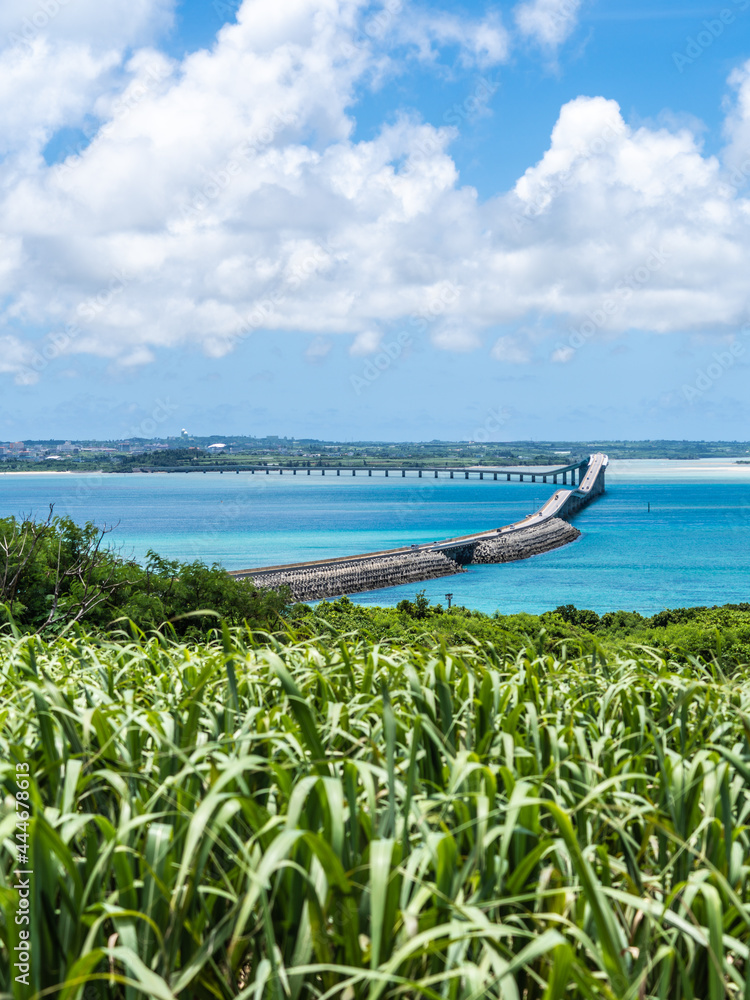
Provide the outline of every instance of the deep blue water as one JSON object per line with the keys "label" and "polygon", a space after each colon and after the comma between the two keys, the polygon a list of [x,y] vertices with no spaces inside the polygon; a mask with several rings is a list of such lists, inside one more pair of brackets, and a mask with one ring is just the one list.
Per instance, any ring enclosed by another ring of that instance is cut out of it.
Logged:
{"label": "deep blue water", "polygon": [[[169,558],[201,559],[235,569],[359,553],[464,534],[509,523],[536,509],[551,494],[550,486],[486,481],[356,478],[229,475],[68,475],[0,475],[0,515],[43,515],[53,501],[56,513],[116,526],[109,540],[140,560],[150,547]],[[569,602],[601,612],[623,608],[650,614],[665,607],[750,601],[750,476],[705,475],[702,479],[686,474],[677,482],[671,467],[663,476],[654,464],[638,482],[632,469],[609,477],[606,495],[573,519],[583,536],[573,545],[520,563],[470,568],[466,574],[421,584],[358,595],[353,599],[366,604],[392,604],[424,587],[430,599],[443,601],[447,590],[454,594],[454,602],[485,611],[544,611]]]}

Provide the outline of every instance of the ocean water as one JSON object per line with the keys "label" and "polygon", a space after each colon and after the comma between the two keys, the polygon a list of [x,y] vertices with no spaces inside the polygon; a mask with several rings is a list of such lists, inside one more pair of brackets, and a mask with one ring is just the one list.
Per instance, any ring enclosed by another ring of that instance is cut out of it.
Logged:
{"label": "ocean water", "polygon": [[[537,509],[551,495],[551,485],[439,479],[263,476],[244,474],[137,475],[0,474],[0,516],[45,515],[51,502],[57,514],[114,528],[108,540],[126,555],[142,560],[149,549],[180,560],[200,559],[237,569],[360,553],[461,535],[510,523]],[[545,611],[567,602],[599,611],[626,609],[651,614],[665,607],[750,601],[750,467],[727,462],[630,462],[612,462],[607,475],[607,492],[573,520],[583,535],[574,545],[517,563],[469,568],[466,573],[436,581],[356,595],[353,599],[364,604],[392,605],[424,588],[430,600],[445,602],[445,592],[452,592],[454,602],[487,612]]]}

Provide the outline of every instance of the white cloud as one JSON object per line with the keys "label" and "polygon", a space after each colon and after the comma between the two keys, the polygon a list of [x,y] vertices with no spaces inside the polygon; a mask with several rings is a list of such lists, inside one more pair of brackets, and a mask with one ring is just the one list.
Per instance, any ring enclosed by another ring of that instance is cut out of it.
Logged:
{"label": "white cloud", "polygon": [[95,53],[87,46],[76,43],[61,47],[53,47],[46,39],[39,37],[24,49],[14,49],[0,56],[0,154],[27,151],[33,154],[40,151],[56,130],[67,124],[78,124],[94,103],[107,76],[120,62],[117,52]]}
{"label": "white cloud", "polygon": [[[81,36],[61,41],[39,38],[27,52],[0,55],[0,109],[9,151],[0,168],[0,279],[4,371],[22,372],[39,330],[56,333],[65,353],[93,353],[130,367],[150,362],[156,349],[195,344],[210,356],[224,357],[257,329],[308,332],[329,350],[331,335],[348,335],[354,354],[368,354],[397,325],[448,350],[476,350],[488,330],[530,317],[557,342],[553,360],[568,361],[571,336],[612,336],[630,329],[725,331],[747,320],[750,307],[745,265],[750,249],[748,201],[724,182],[728,171],[717,158],[704,155],[697,135],[688,128],[629,128],[614,101],[583,96],[563,106],[545,154],[512,188],[481,204],[474,189],[462,185],[449,149],[456,133],[402,114],[366,139],[353,139],[357,90],[381,64],[381,56],[360,44],[362,4],[350,0],[295,0],[269,8],[263,0],[245,0],[236,23],[222,28],[215,47],[174,64],[153,49],[139,48],[132,57],[98,48]],[[47,167],[38,153],[50,132],[87,114],[102,122],[87,149],[56,167]],[[474,56],[503,57],[472,23],[449,17],[440,29],[430,26],[429,46],[459,44]],[[746,77],[739,76],[727,126],[730,143],[741,144],[747,117]],[[500,337],[491,352],[500,362],[523,363],[529,352],[518,338]],[[25,133],[11,99],[24,85],[31,89],[32,126]],[[150,4],[153,17],[167,5]]]}
{"label": "white cloud", "polygon": [[517,338],[512,336],[501,336],[495,343],[491,351],[491,356],[494,360],[508,364],[527,364],[531,359],[531,355],[527,346],[519,342]]}
{"label": "white cloud", "polygon": [[730,75],[729,82],[734,92],[733,99],[727,99],[728,114],[725,125],[725,132],[728,142],[725,157],[730,173],[728,182],[736,188],[744,188],[750,178],[750,59],[745,64],[738,68]]}
{"label": "white cloud", "polygon": [[557,347],[551,354],[550,359],[553,363],[567,363],[572,360],[575,355],[575,349],[569,345]]}
{"label": "white cloud", "polygon": [[327,357],[333,347],[333,343],[330,339],[318,336],[310,343],[305,353],[307,360],[311,363],[319,363]]}
{"label": "white cloud", "polygon": [[30,347],[12,335],[0,335],[0,373],[15,375],[15,381],[19,384],[33,384],[38,381],[39,375],[31,366],[34,359],[34,353]]}
{"label": "white cloud", "polygon": [[504,62],[509,55],[510,43],[509,35],[497,14],[491,14],[482,19],[472,20],[445,13],[433,13],[425,10],[410,13],[399,20],[396,35],[400,41],[416,46],[421,59],[432,61],[437,61],[444,46],[458,46],[461,62],[466,66],[475,65],[482,69]]}
{"label": "white cloud", "polygon": [[357,335],[350,348],[350,354],[353,356],[367,356],[374,353],[379,347],[382,340],[382,332],[375,330],[364,330]]}
{"label": "white cloud", "polygon": [[122,57],[129,47],[153,40],[171,25],[175,0],[52,0],[3,0],[0,10],[0,154],[24,156],[23,169],[27,172],[34,166],[33,161],[57,130],[65,126],[79,128],[86,118],[95,119],[98,115],[97,105],[122,87]]}
{"label": "white cloud", "polygon": [[564,43],[575,29],[582,0],[527,0],[515,7],[515,21],[521,34],[547,49],[554,50]]}
{"label": "white cloud", "polygon": [[150,41],[172,24],[175,0],[60,0],[4,0],[0,8],[0,48],[26,48],[31,42],[41,39],[63,42],[83,43],[99,49],[121,48]]}

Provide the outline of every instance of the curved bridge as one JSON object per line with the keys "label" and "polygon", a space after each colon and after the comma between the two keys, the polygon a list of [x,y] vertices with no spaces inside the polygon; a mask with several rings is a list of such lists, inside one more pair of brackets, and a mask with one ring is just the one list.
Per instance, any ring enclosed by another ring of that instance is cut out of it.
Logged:
{"label": "curved bridge", "polygon": [[[521,521],[485,532],[361,555],[230,572],[236,579],[250,579],[258,586],[269,588],[288,586],[296,600],[307,601],[422,581],[462,572],[465,565],[516,561],[557,548],[579,538],[580,532],[565,521],[605,491],[605,472],[609,458],[599,452],[581,466],[569,466],[564,471],[579,470],[579,483],[576,489],[558,489],[541,508]],[[560,474],[562,470],[534,474],[545,477]]]}
{"label": "curved bridge", "polygon": [[465,467],[367,466],[302,466],[280,465],[253,465],[241,464],[228,466],[219,464],[200,466],[196,468],[143,467],[132,471],[156,474],[188,474],[217,472],[224,474],[247,472],[254,474],[283,474],[315,476],[350,475],[382,476],[389,478],[425,477],[458,479],[501,480],[509,481],[554,483],[575,486],[577,477],[580,485],[588,467],[587,461],[545,470],[528,467],[499,468]]}

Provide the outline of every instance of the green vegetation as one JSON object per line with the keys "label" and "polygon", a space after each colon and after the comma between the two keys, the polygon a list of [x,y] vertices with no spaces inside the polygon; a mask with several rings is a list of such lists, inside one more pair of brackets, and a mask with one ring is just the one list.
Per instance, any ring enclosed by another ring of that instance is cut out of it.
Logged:
{"label": "green vegetation", "polygon": [[[245,629],[225,630],[222,636],[198,647],[135,634],[116,643],[72,635],[51,645],[18,634],[0,639],[0,785],[0,981],[7,997],[212,998],[332,998],[350,1000],[521,998],[712,1000],[750,995],[750,727],[750,669],[670,661],[657,654],[569,657],[565,651],[499,650],[490,643],[450,648],[431,642],[404,647],[350,639],[258,644]],[[28,929],[32,943],[28,988],[15,980],[21,902],[14,870],[32,869]]]}
{"label": "green vegetation", "polygon": [[659,650],[662,655],[687,661],[693,655],[728,666],[750,662],[750,604],[666,610],[648,618],[634,612],[597,613],[568,605],[544,614],[487,615],[457,606],[449,610],[429,603],[422,591],[392,609],[359,605],[347,598],[322,602],[314,608],[292,602],[288,588],[271,592],[231,577],[219,566],[166,560],[151,551],[143,567],[105,545],[109,532],[89,523],[82,528],[69,518],[55,517],[52,509],[46,522],[0,519],[0,622],[11,620],[20,630],[54,637],[78,622],[101,634],[130,622],[144,631],[167,626],[180,637],[202,639],[221,619],[230,625],[244,625],[259,631],[305,638],[326,635],[334,639],[353,633],[372,642],[397,641],[409,644],[426,638],[443,643],[491,643],[503,651],[534,643],[538,649],[563,641],[572,653],[589,654],[597,649],[612,652],[625,649],[635,652],[643,645]]}
{"label": "green vegetation", "polygon": [[229,577],[220,567],[167,561],[152,552],[143,568],[106,547],[107,532],[53,514],[44,522],[0,520],[0,910],[0,1000],[145,1000],[481,1000],[719,1000],[750,995],[750,604],[601,615],[569,604],[542,615],[491,615],[430,604],[423,591],[393,608],[365,607],[344,598],[310,607]]}
{"label": "green vegetation", "polygon": [[289,610],[287,616],[301,635],[313,636],[327,634],[336,637],[354,633],[376,643],[390,639],[408,643],[421,640],[448,643],[491,643],[500,650],[514,650],[525,644],[542,650],[564,642],[570,652],[589,655],[596,650],[611,653],[626,651],[636,656],[643,646],[656,649],[662,656],[686,662],[696,656],[708,661],[715,660],[727,669],[742,663],[750,663],[750,603],[720,607],[665,610],[649,618],[634,612],[618,611],[602,615],[568,605],[543,614],[488,615],[461,607],[446,610],[440,604],[430,605],[421,591],[413,600],[402,601],[395,609],[357,605],[346,597],[330,602],[322,602],[312,609],[300,605]]}
{"label": "green vegetation", "polygon": [[[142,469],[165,471],[169,468],[233,470],[237,467],[266,464],[302,467],[372,466],[453,467],[470,465],[501,466],[559,466],[580,462],[593,453],[603,451],[613,459],[667,459],[736,458],[750,455],[750,442],[680,441],[498,441],[354,442],[329,442],[307,439],[213,435],[155,439],[132,439],[128,442],[108,441],[104,442],[88,441],[74,442],[75,449],[86,448],[77,454],[31,462],[11,455],[0,467],[9,471],[80,471],[129,472]],[[62,443],[62,441],[26,441],[36,460]],[[206,448],[220,443],[226,446],[226,451],[206,452]],[[165,450],[151,450],[157,445]],[[480,437],[489,437],[484,430]]]}
{"label": "green vegetation", "polygon": [[103,545],[108,533],[91,523],[81,527],[69,518],[54,517],[52,507],[46,522],[0,519],[0,621],[11,620],[23,631],[55,635],[84,620],[88,628],[105,630],[120,622],[129,620],[142,629],[158,628],[167,623],[179,635],[201,636],[221,618],[231,624],[245,624],[258,629],[277,628],[280,614],[289,604],[289,592],[261,590],[228,575],[220,566],[166,560],[151,551],[143,567]]}

